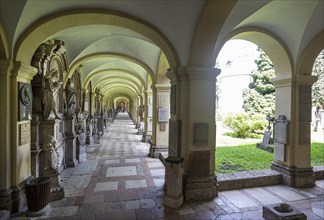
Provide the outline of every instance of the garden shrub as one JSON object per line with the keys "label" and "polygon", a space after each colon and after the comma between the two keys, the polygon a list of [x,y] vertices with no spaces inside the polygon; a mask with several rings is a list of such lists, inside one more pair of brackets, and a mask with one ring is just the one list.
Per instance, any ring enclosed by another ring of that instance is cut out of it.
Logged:
{"label": "garden shrub", "polygon": [[231,114],[226,117],[223,123],[224,126],[232,130],[233,130],[233,136],[239,138],[249,138],[254,134],[258,134],[263,133],[263,132],[267,125],[267,122],[265,116],[261,114],[256,114],[252,116],[246,113],[239,113],[237,114]]}

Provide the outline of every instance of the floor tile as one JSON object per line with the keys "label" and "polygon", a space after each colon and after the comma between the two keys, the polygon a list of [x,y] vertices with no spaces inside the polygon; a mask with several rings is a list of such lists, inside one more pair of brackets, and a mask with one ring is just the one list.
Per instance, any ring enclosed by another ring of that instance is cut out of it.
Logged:
{"label": "floor tile", "polygon": [[126,209],[136,209],[140,208],[140,200],[134,200],[132,201],[126,201],[125,205]]}
{"label": "floor tile", "polygon": [[125,159],[125,162],[128,163],[140,163],[140,159],[139,158],[135,158],[133,159]]}
{"label": "floor tile", "polygon": [[165,180],[163,179],[153,179],[155,187],[156,186],[164,186],[165,182]]}
{"label": "floor tile", "polygon": [[233,190],[235,191],[225,191],[220,193],[225,197],[232,203],[237,207],[240,208],[245,208],[255,206],[257,206],[257,204],[241,192],[237,190]]}
{"label": "floor tile", "polygon": [[259,188],[256,188],[244,189],[245,193],[246,192],[253,197],[259,201],[263,204],[268,204],[284,202],[270,193],[266,191],[261,188],[257,187]]}
{"label": "floor tile", "polygon": [[138,188],[142,188],[147,187],[147,183],[146,180],[128,180],[130,181],[125,181],[125,188],[127,189]]}
{"label": "floor tile", "polygon": [[106,177],[111,177],[122,176],[126,176],[137,175],[137,171],[135,166],[126,166],[122,167],[108,167],[106,175]]}
{"label": "floor tile", "polygon": [[151,168],[159,168],[164,167],[163,163],[161,162],[155,162],[151,163],[147,163],[148,167]]}
{"label": "floor tile", "polygon": [[288,201],[293,201],[305,199],[306,198],[294,192],[287,187],[283,186],[270,186],[265,188],[269,190],[273,193],[283,198]]}
{"label": "floor tile", "polygon": [[140,203],[141,208],[152,208],[156,206],[154,205],[156,205],[154,200],[152,199],[142,199],[141,198]]}
{"label": "floor tile", "polygon": [[165,169],[151,169],[150,172],[152,176],[164,176],[165,174]]}
{"label": "floor tile", "polygon": [[113,190],[117,190],[118,188],[118,182],[104,182],[102,183],[97,183],[94,190],[95,192],[100,191]]}
{"label": "floor tile", "polygon": [[105,160],[104,164],[115,164],[120,163],[120,160],[119,159],[115,159],[113,160]]}

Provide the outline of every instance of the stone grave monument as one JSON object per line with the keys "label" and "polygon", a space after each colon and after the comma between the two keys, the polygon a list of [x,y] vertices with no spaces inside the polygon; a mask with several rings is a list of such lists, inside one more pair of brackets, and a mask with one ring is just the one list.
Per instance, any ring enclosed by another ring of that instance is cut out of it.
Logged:
{"label": "stone grave monument", "polygon": [[271,131],[271,122],[275,121],[274,120],[274,118],[268,115],[266,119],[268,120],[268,124],[267,129],[264,133],[264,135],[261,143],[257,143],[256,147],[263,150],[273,153],[274,149],[273,144],[273,139],[271,137],[272,132]]}

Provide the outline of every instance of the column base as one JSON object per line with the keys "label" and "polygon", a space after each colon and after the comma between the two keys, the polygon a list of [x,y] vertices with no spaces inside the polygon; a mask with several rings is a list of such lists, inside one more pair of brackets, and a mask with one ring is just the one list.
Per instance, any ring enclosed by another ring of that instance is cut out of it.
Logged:
{"label": "column base", "polygon": [[12,191],[11,189],[8,189],[4,190],[0,190],[0,210],[9,210],[7,211],[11,212],[13,202],[12,199]]}
{"label": "column base", "polygon": [[49,202],[59,200],[64,198],[64,189],[62,188],[51,188],[51,191],[49,197]]}
{"label": "column base", "polygon": [[27,201],[25,190],[25,184],[26,180],[17,186],[12,188],[13,189],[12,194],[12,199],[13,201],[12,206],[11,213],[22,213],[28,210]]}
{"label": "column base", "polygon": [[60,186],[59,182],[59,176],[58,174],[49,175],[51,176],[51,187],[49,199],[49,202],[62,199],[64,198],[64,188]]}
{"label": "column base", "polygon": [[65,161],[65,167],[74,167],[78,164],[78,160],[76,159],[73,160]]}
{"label": "column base", "polygon": [[150,142],[149,156],[152,158],[159,158],[160,153],[168,152],[168,146],[155,146],[151,143]]}
{"label": "column base", "polygon": [[271,168],[272,169],[281,173],[283,178],[283,183],[286,185],[293,187],[306,188],[310,188],[315,186],[315,175],[312,167],[308,168],[300,168],[292,167],[281,164],[272,161]]}
{"label": "column base", "polygon": [[184,199],[183,200],[183,195],[179,196],[178,198],[174,198],[169,196],[165,196],[164,202],[165,206],[176,209],[180,208],[183,203]]}
{"label": "column base", "polygon": [[185,180],[184,190],[185,192],[185,201],[197,201],[213,199],[218,195],[218,187],[217,180],[216,176],[210,176],[212,177],[198,178],[190,178],[190,177]]}

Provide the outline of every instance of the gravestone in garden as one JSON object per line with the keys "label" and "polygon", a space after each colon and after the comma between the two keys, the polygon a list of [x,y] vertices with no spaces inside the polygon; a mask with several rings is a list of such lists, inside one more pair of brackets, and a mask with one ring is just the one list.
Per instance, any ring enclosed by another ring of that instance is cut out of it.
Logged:
{"label": "gravestone in garden", "polygon": [[273,118],[268,115],[266,119],[268,120],[268,124],[267,129],[264,133],[264,135],[261,143],[257,143],[256,147],[263,150],[273,153],[274,152],[273,141],[271,137],[271,127],[270,123],[275,119]]}

